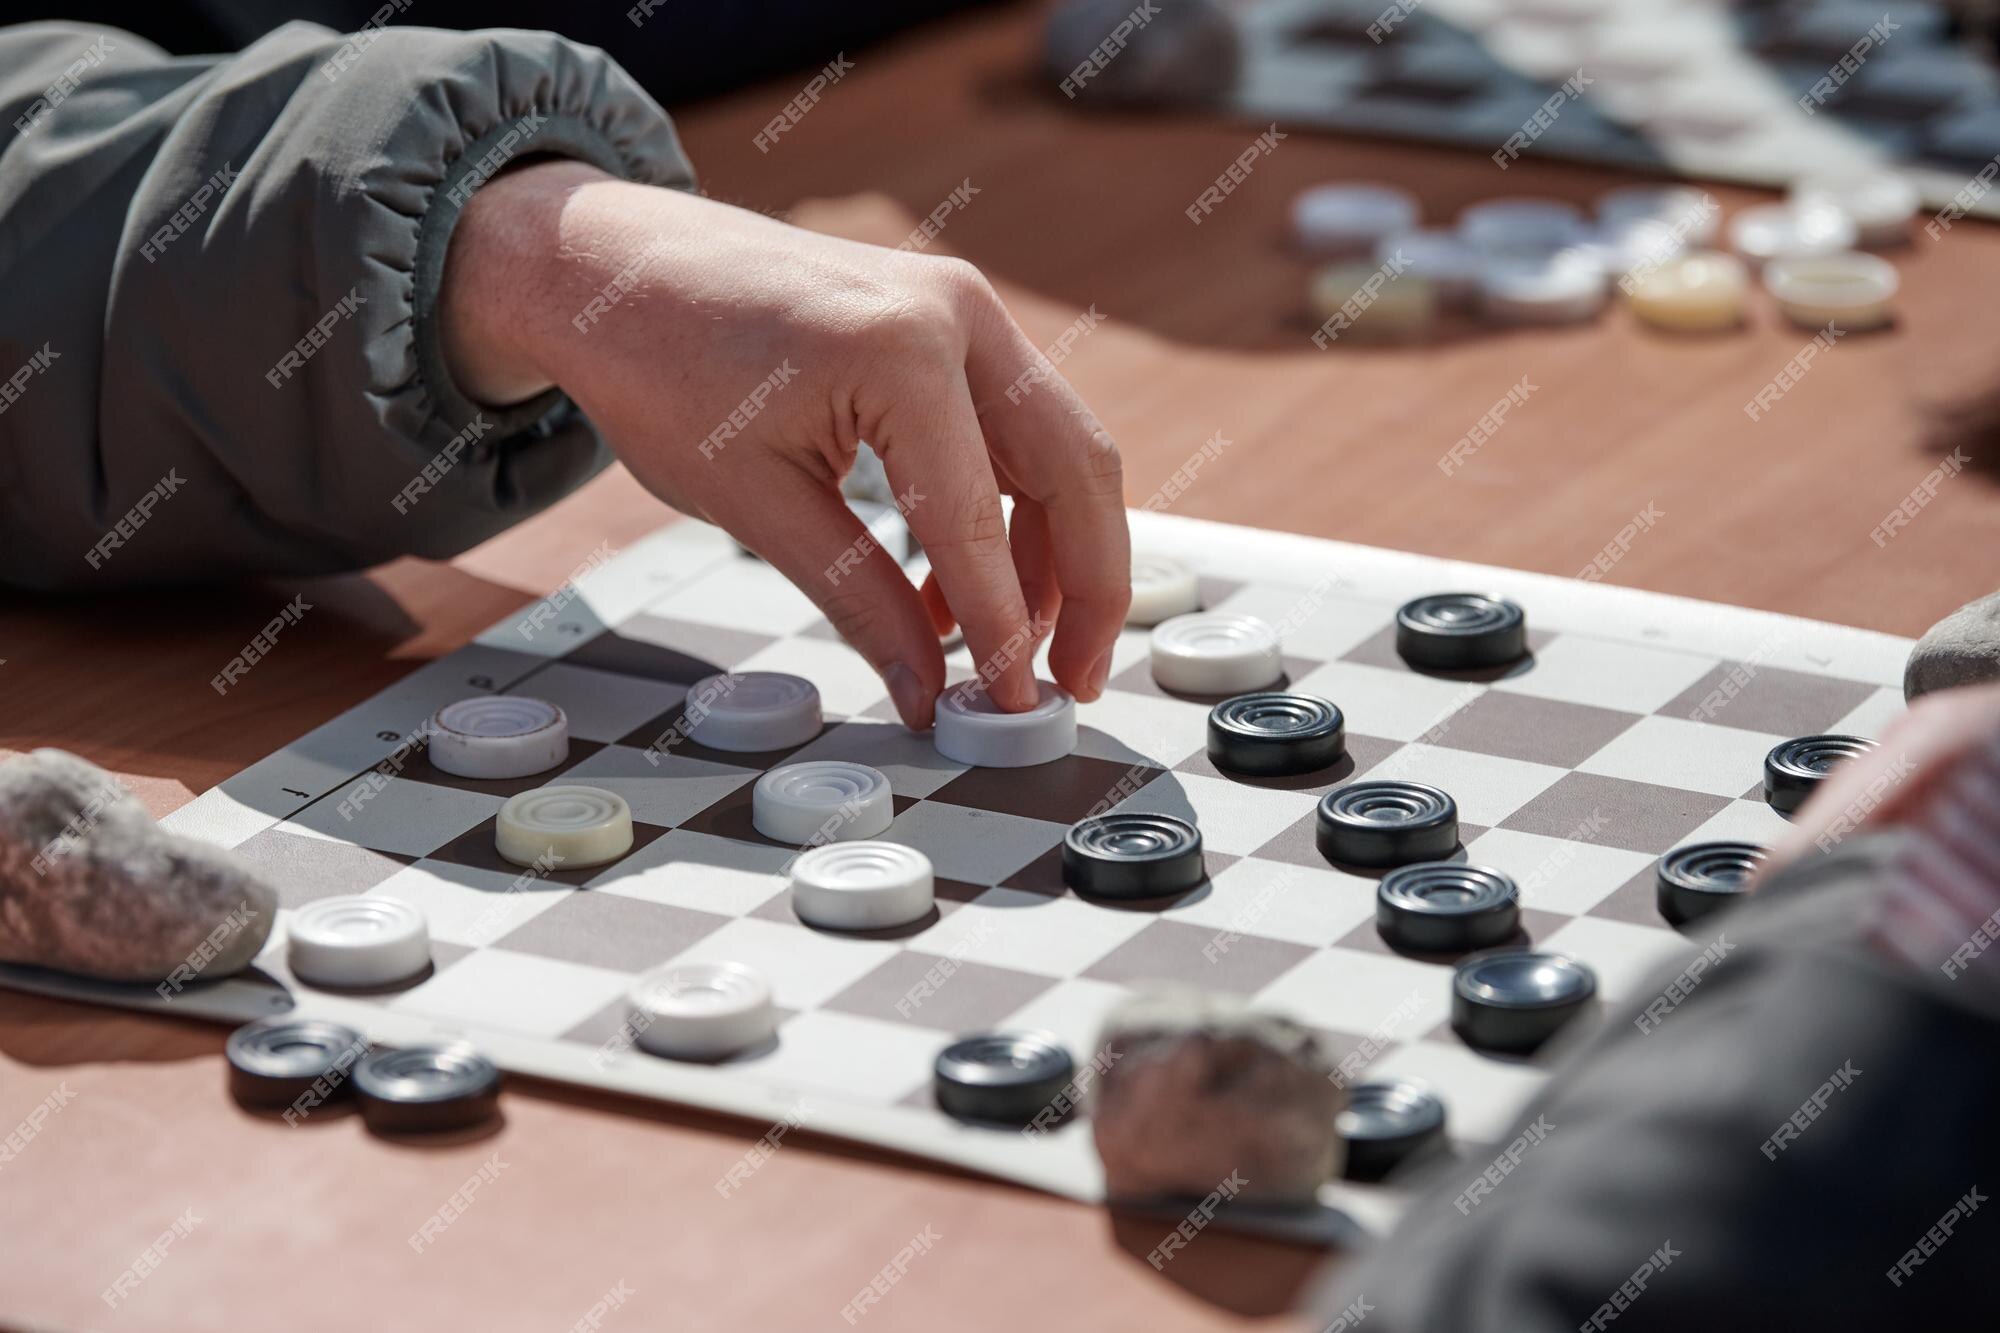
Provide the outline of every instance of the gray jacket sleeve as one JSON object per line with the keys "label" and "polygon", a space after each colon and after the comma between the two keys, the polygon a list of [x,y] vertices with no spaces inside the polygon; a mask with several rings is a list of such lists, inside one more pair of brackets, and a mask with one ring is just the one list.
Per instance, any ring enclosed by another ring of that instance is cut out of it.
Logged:
{"label": "gray jacket sleeve", "polygon": [[2000,1024],[1977,990],[1885,957],[1869,940],[1893,836],[1875,835],[1788,870],[1647,982],[1564,1060],[1504,1143],[1448,1165],[1385,1241],[1336,1268],[1317,1304],[1323,1326],[1374,1333],[1534,1333],[1990,1327],[2000,1174]]}
{"label": "gray jacket sleeve", "polygon": [[313,25],[289,24],[231,57],[175,58],[119,30],[68,23],[0,29],[0,582],[47,588],[353,569],[405,554],[448,557],[566,495],[609,457],[588,423],[557,393],[504,411],[477,408],[453,386],[439,353],[434,314],[445,249],[467,197],[506,165],[540,156],[574,157],[635,181],[691,189],[693,176],[666,114],[603,53],[548,34],[391,28],[345,38]]}

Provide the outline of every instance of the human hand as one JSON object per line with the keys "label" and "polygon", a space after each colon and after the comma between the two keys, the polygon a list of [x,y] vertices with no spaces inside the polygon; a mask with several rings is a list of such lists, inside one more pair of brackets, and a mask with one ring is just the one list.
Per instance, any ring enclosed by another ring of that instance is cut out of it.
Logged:
{"label": "human hand", "polygon": [[2000,683],[1942,690],[1919,698],[1885,730],[1876,747],[1836,767],[1799,811],[1783,837],[1773,847],[1759,874],[1760,881],[1801,857],[1823,840],[1900,823],[1922,809],[1927,797],[1957,764],[2000,730]]}
{"label": "human hand", "polygon": [[[720,525],[796,583],[882,676],[906,725],[927,728],[945,678],[939,635],[957,621],[993,700],[1012,712],[1033,706],[1032,655],[1052,624],[1051,674],[1082,702],[1101,695],[1131,592],[1120,458],[1108,435],[969,264],[827,237],[686,193],[622,182],[580,162],[553,161],[523,166],[490,181],[470,199],[450,243],[438,316],[446,359],[459,388],[481,403],[515,403],[557,384],[583,409],[638,480],[677,509]],[[934,569],[920,594],[888,553],[873,545],[837,490],[864,438],[881,455],[893,488]],[[1009,403],[1005,390],[1030,373],[1035,390]],[[1001,494],[1015,498],[1011,532],[1002,517]]]}

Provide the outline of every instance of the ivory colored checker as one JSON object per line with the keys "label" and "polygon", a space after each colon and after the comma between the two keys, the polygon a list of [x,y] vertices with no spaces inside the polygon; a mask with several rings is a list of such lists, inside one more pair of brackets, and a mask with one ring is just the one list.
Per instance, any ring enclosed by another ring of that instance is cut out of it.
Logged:
{"label": "ivory colored checker", "polygon": [[795,675],[775,672],[719,673],[696,682],[688,692],[685,714],[689,738],[712,749],[734,752],[756,752],[795,748],[818,736],[822,723],[821,699],[817,688],[809,681]]}
{"label": "ivory colored checker", "polygon": [[1893,265],[1878,257],[1853,251],[1814,256],[1792,256],[1775,259],[1764,268],[1763,281],[1787,319],[1804,328],[1819,329],[1830,323],[1847,332],[1883,327],[1893,320],[1893,300],[1899,288],[1899,276]]}
{"label": "ivory colored checker", "polygon": [[427,748],[430,763],[443,772],[476,779],[504,779],[530,776],[559,766],[568,756],[567,718],[559,707],[542,700],[521,696],[498,695],[471,697],[442,707],[429,721]]}
{"label": "ivory colored checker", "polygon": [[364,895],[321,898],[291,913],[288,924],[288,967],[299,980],[310,985],[347,988],[388,985],[420,974],[430,964],[430,942],[425,918],[417,908],[397,898]]}
{"label": "ivory colored checker", "polygon": [[1651,269],[1634,272],[1627,283],[1628,301],[1636,317],[1653,327],[1680,332],[1706,332],[1737,328],[1744,321],[1749,277],[1744,263],[1732,255],[1710,251],[1679,257]]}
{"label": "ivory colored checker", "polygon": [[1026,712],[1012,713],[1001,710],[983,687],[974,682],[963,682],[940,693],[935,710],[934,743],[940,755],[958,762],[988,768],[1019,768],[1048,763],[1072,753],[1077,741],[1076,705],[1072,696],[1052,683],[1037,680],[1038,703]]}
{"label": "ivory colored checker", "polygon": [[1437,306],[1437,293],[1431,281],[1412,272],[1394,273],[1387,266],[1370,263],[1343,263],[1321,269],[1312,276],[1308,297],[1315,317],[1323,321],[1323,330],[1332,338],[1351,327],[1357,337],[1378,338],[1404,338],[1423,334],[1433,322]]}
{"label": "ivory colored checker", "polygon": [[874,839],[886,830],[894,817],[892,792],[886,775],[867,765],[839,760],[819,760],[774,767],[756,781],[752,794],[753,827],[761,834],[778,842],[801,845]]}
{"label": "ivory colored checker", "polygon": [[795,914],[808,924],[831,930],[861,930],[893,928],[921,920],[934,906],[934,874],[931,860],[918,850],[890,842],[862,841],[824,845],[806,852],[793,864],[790,893]]}
{"label": "ivory colored checker", "polygon": [[1488,320],[1508,324],[1561,324],[1583,322],[1595,317],[1607,301],[1607,274],[1601,261],[1580,247],[1539,255],[1492,258],[1482,271],[1480,286],[1481,310]]}
{"label": "ivory colored checker", "polygon": [[1151,663],[1154,680],[1167,690],[1196,695],[1237,694],[1265,688],[1282,679],[1283,669],[1280,640],[1275,628],[1252,616],[1211,613],[1198,613],[1171,618],[1154,629],[1151,638]]}
{"label": "ivory colored checker", "polygon": [[612,791],[582,785],[554,785],[517,794],[504,804],[496,820],[496,849],[503,858],[517,865],[532,866],[545,862],[553,869],[580,869],[605,864],[625,854],[633,844],[632,814],[626,800]]}
{"label": "ivory colored checker", "polygon": [[627,996],[636,1043],[647,1052],[672,1058],[703,1060],[718,1059],[764,1043],[775,1033],[776,1021],[772,985],[759,971],[737,962],[670,964],[639,977]]}
{"label": "ivory colored checker", "polygon": [[1178,560],[1163,555],[1135,553],[1132,564],[1132,597],[1126,618],[1127,626],[1150,627],[1172,616],[1194,612],[1201,609],[1198,581],[1193,570]]}

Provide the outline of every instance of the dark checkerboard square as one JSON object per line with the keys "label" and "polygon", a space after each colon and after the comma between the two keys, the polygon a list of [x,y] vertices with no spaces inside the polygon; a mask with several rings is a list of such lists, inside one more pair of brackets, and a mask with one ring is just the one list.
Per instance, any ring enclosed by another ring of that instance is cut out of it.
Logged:
{"label": "dark checkerboard square", "polygon": [[347,843],[300,835],[273,828],[262,831],[237,846],[236,852],[263,870],[265,880],[274,886],[280,908],[295,909],[323,897],[366,893],[413,862],[416,858],[381,852]]}
{"label": "dark checkerboard square", "polygon": [[1503,828],[1561,838],[1574,838],[1579,828],[1595,828],[1591,841],[1628,850],[1658,854],[1677,844],[1729,804],[1728,798],[1618,778],[1570,772],[1502,822]]}
{"label": "dark checkerboard square", "polygon": [[1585,915],[1641,925],[1662,926],[1667,924],[1658,909],[1657,863],[1644,868],[1590,909]]}
{"label": "dark checkerboard square", "polygon": [[1056,761],[1024,769],[1002,768],[970,768],[929,795],[929,800],[1064,824],[1074,823],[1092,811],[1148,784],[1162,770],[1073,754]]}
{"label": "dark checkerboard square", "polygon": [[733,667],[777,640],[769,636],[723,627],[639,614],[568,653],[563,660],[571,664],[685,685]]}
{"label": "dark checkerboard square", "polygon": [[[496,848],[497,816],[483,821],[443,846],[430,853],[428,859],[516,877],[530,874],[529,868],[517,865],[500,856]],[[618,861],[606,864],[536,873],[531,877],[577,888],[617,867]],[[643,848],[668,831],[664,827],[635,821],[633,845],[626,857]]]}
{"label": "dark checkerboard square", "polygon": [[1872,685],[1767,666],[1724,661],[1658,710],[1661,715],[1792,737],[1824,733],[1877,691]]}
{"label": "dark checkerboard square", "polygon": [[[775,847],[793,846],[766,837],[754,828],[754,782],[746,782],[720,800],[709,806],[680,826],[690,831]],[[917,799],[894,794],[892,801],[893,811],[899,815],[917,803]]]}
{"label": "dark checkerboard square", "polygon": [[525,791],[558,783],[562,775],[603,748],[602,743],[571,737],[568,742],[568,755],[562,763],[550,769],[525,777],[501,779],[473,779],[445,772],[430,762],[427,746],[419,747],[411,753],[398,776],[413,781],[508,798]]}
{"label": "dark checkerboard square", "polygon": [[[1157,683],[1152,675],[1149,657],[1110,678],[1106,687],[1132,693],[1212,705],[1234,696],[1235,691],[1219,694],[1191,694],[1168,690]],[[1280,679],[1263,688],[1274,690],[1286,689],[1322,664],[1317,660],[1287,654],[1282,657],[1283,672]]]}
{"label": "dark checkerboard square", "polygon": [[1581,763],[1639,720],[1637,714],[1539,698],[1507,691],[1487,691],[1442,721],[1425,735],[1428,741],[1439,746],[1565,768]]}
{"label": "dark checkerboard square", "polygon": [[1082,973],[1092,979],[1123,984],[1161,982],[1193,984],[1207,990],[1249,995],[1258,991],[1315,951],[1305,946],[1248,935],[1232,937],[1225,948],[1214,947],[1219,931],[1175,921],[1154,921]]}
{"label": "dark checkerboard square", "polygon": [[638,974],[664,963],[727,923],[731,917],[641,900],[621,894],[581,891],[572,893],[494,942],[493,947],[617,971]]}
{"label": "dark checkerboard square", "polygon": [[[1254,858],[1326,870],[1331,864],[1317,847],[1317,810],[1303,816],[1255,851]],[[1450,855],[1440,859],[1462,863],[1466,858],[1466,845],[1486,831],[1484,827],[1460,822],[1459,842]],[[1337,868],[1351,873],[1378,878],[1388,869],[1342,865]]]}
{"label": "dark checkerboard square", "polygon": [[1303,792],[1321,795],[1360,776],[1402,747],[1402,742],[1349,733],[1347,737],[1347,753],[1341,760],[1326,768],[1292,775],[1272,776],[1251,775],[1218,768],[1203,749],[1174,766],[1174,772],[1222,779],[1250,786],[1277,790]]}
{"label": "dark checkerboard square", "polygon": [[825,1003],[822,1008],[952,1033],[974,1032],[996,1028],[1004,1018],[1053,986],[1055,979],[975,962],[906,951],[896,954]]}

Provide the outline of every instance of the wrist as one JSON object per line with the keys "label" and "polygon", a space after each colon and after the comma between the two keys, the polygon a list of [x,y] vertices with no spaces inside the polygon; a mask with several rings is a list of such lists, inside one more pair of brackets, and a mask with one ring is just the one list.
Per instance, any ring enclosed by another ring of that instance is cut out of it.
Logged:
{"label": "wrist", "polygon": [[579,189],[617,179],[586,163],[564,159],[529,163],[498,175],[469,198],[450,238],[437,305],[438,335],[446,367],[461,394],[476,403],[499,408],[529,400],[559,383],[555,365],[561,337],[552,328],[577,301],[569,293],[583,278],[565,258],[564,214]]}

